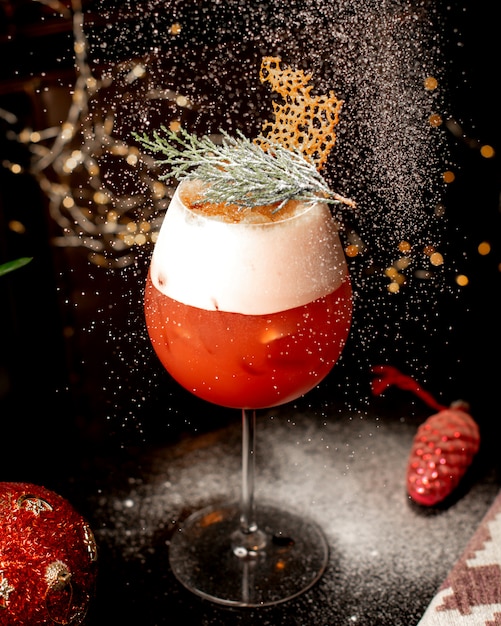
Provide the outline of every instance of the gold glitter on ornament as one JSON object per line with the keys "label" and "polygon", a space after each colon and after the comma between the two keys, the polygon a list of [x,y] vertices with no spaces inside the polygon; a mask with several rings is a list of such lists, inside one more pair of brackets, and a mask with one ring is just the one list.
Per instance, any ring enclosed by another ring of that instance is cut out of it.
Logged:
{"label": "gold glitter on ornament", "polygon": [[45,579],[48,585],[54,590],[61,590],[68,586],[71,579],[71,574],[66,564],[60,561],[56,561],[48,565],[45,574]]}
{"label": "gold glitter on ornament", "polygon": [[17,506],[19,509],[23,508],[32,512],[35,516],[39,516],[42,511],[52,511],[53,507],[45,500],[41,498],[35,496],[31,494],[24,494],[18,498],[17,502]]}
{"label": "gold glitter on ornament", "polygon": [[84,539],[84,543],[87,549],[88,554],[91,562],[96,562],[98,557],[97,545],[95,539],[93,532],[88,524],[83,524]]}
{"label": "gold glitter on ornament", "polygon": [[9,595],[16,589],[9,584],[8,580],[3,576],[3,572],[0,572],[0,608],[5,608],[8,603],[9,599]]}

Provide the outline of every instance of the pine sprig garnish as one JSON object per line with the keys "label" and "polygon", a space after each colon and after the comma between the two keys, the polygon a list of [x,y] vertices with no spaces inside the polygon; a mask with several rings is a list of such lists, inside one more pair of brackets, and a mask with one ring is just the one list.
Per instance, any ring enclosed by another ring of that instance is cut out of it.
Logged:
{"label": "pine sprig garnish", "polygon": [[330,203],[342,203],[354,206],[353,202],[331,191],[329,187],[314,165],[305,159],[301,152],[284,147],[279,144],[269,144],[266,151],[241,133],[235,138],[221,130],[222,144],[217,144],[207,136],[199,137],[182,128],[177,132],[161,126],[160,131],[154,131],[151,138],[144,134],[133,133],[134,137],[144,149],[162,156],[157,159],[157,165],[170,167],[159,179],[198,179],[208,185],[204,195],[207,202],[229,204],[250,208],[264,205],[277,204],[277,211],[292,199],[308,203],[322,201]]}

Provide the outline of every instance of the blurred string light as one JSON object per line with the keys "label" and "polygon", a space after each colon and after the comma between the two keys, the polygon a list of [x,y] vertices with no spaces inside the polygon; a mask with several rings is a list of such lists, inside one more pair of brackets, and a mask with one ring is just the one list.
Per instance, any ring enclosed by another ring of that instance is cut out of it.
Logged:
{"label": "blurred string light", "polygon": [[[102,267],[124,267],[134,262],[138,247],[153,244],[173,191],[172,187],[159,181],[155,161],[116,133],[116,111],[110,108],[102,94],[119,83],[122,97],[128,96],[127,89],[146,79],[148,72],[144,64],[134,60],[118,64],[113,74],[98,78],[93,75],[88,60],[88,45],[85,33],[81,0],[71,0],[76,77],[71,103],[65,121],[58,126],[36,131],[26,128],[17,135],[18,140],[29,147],[33,157],[30,168],[48,199],[50,216],[60,228],[61,234],[53,239],[53,245],[64,247],[83,247],[89,251],[89,261]],[[380,270],[386,279],[388,293],[398,293],[411,275],[420,280],[432,279],[434,270],[445,264],[442,254],[431,245],[418,247],[402,240],[397,247],[394,263]],[[162,122],[174,129],[180,126],[184,111],[193,108],[189,98],[171,89],[150,89],[146,96],[149,100],[164,101],[169,105]],[[454,119],[447,119],[445,127],[453,136],[460,139],[486,159],[495,157],[495,149],[466,136],[461,127]],[[345,251],[349,259],[363,254],[366,245],[354,231],[348,233]],[[62,14],[68,14],[68,8],[55,0],[37,0]],[[442,114],[434,112],[427,118],[431,127],[438,128],[444,126]],[[431,93],[440,86],[434,75],[423,80],[423,88]],[[126,194],[120,192],[121,180],[135,181],[135,187]],[[441,178],[446,185],[455,182],[454,171],[444,171]],[[182,32],[182,23],[174,22],[168,31],[174,38]],[[22,167],[17,163],[4,163],[12,173],[22,173]],[[478,246],[479,255],[488,255],[491,249],[486,241]],[[458,286],[466,286],[470,280],[460,273],[456,278]],[[118,184],[111,184],[110,165],[118,172]],[[438,203],[434,210],[438,217],[445,213],[444,204]],[[2,115],[6,120],[9,113],[4,111]]]}
{"label": "blurred string light", "polygon": [[[413,251],[412,246],[408,241],[403,240],[398,245],[396,259],[391,265],[382,269],[387,280],[387,289],[389,293],[398,293],[402,287],[408,282],[408,275],[411,271],[415,278],[426,280],[433,277],[433,269],[444,265],[444,257],[434,246],[428,245]],[[462,140],[468,148],[477,150],[484,159],[492,159],[495,155],[495,150],[491,145],[482,143],[477,140],[467,136],[456,120],[448,119],[445,124],[446,128],[454,137]],[[361,242],[351,240],[345,250],[346,256],[351,257],[357,256],[363,249]],[[429,116],[428,121],[431,127],[438,128],[444,124],[442,115],[438,113],[433,113]],[[439,87],[439,82],[434,76],[428,76],[424,81],[423,85],[425,90],[432,91]],[[477,248],[478,255],[485,256],[491,254],[491,247],[488,241],[481,241]],[[442,173],[443,182],[447,185],[455,182],[456,174],[451,170],[447,170]],[[460,287],[466,287],[470,281],[466,274],[458,273],[455,278],[456,284]],[[435,215],[439,217],[445,215],[445,208],[442,203],[438,203],[435,208]],[[416,256],[425,260],[424,266],[414,269]],[[497,267],[501,272],[501,262]]]}
{"label": "blurred string light", "polygon": [[[446,123],[447,130],[457,139],[461,141],[470,149],[477,150],[482,158],[487,159],[492,159],[497,155],[492,145],[482,143],[476,139],[469,136],[465,133],[461,125],[455,119],[449,119]],[[491,244],[487,241],[481,241],[477,247],[477,251],[480,256],[486,256],[490,255],[492,251]],[[456,275],[456,284],[460,287],[465,287],[469,285],[470,281],[467,275],[460,273]],[[444,172],[444,182],[449,183],[454,182],[455,176],[453,172]],[[498,263],[498,271],[501,271],[501,263]]]}
{"label": "blurred string light", "polygon": [[[398,293],[408,282],[410,274],[420,280],[428,280],[434,277],[434,270],[444,264],[444,256],[430,244],[414,249],[411,243],[405,239],[398,243],[393,264],[379,269],[387,280],[386,287],[387,291],[392,294]],[[353,258],[363,253],[365,246],[356,233],[352,232],[347,235],[348,244],[345,248],[345,253],[348,258]],[[423,82],[424,89],[431,92],[439,87],[438,79],[429,75]],[[442,116],[437,113],[432,113],[427,120],[432,128],[440,128],[443,123]],[[442,217],[446,211],[443,203],[437,203],[434,212],[437,217]],[[451,183],[454,179],[454,173],[445,171],[442,176],[444,183]]]}
{"label": "blurred string light", "polygon": [[[30,169],[48,200],[50,216],[60,228],[60,234],[51,239],[53,245],[63,247],[83,247],[89,251],[88,258],[94,264],[105,267],[124,267],[134,262],[138,246],[153,244],[173,189],[159,181],[154,160],[140,153],[139,149],[118,136],[116,129],[116,112],[104,106],[102,94],[120,80],[126,89],[147,76],[147,70],[141,62],[133,61],[118,64],[113,75],[103,78],[94,77],[88,62],[88,46],[80,0],[72,0],[72,13],[76,77],[69,109],[64,122],[57,126],[36,131],[27,127],[17,134],[17,140],[29,147],[32,156]],[[192,108],[189,98],[172,90],[149,90],[147,99],[167,101],[172,119],[164,118],[164,122],[174,128],[179,124],[179,110]],[[120,182],[111,185],[112,171],[134,183],[125,195],[121,193]],[[63,14],[68,12],[68,8],[55,2],[42,2]],[[12,173],[22,173],[23,169],[18,163],[4,163]],[[171,35],[178,35],[182,27],[177,23],[171,26]]]}

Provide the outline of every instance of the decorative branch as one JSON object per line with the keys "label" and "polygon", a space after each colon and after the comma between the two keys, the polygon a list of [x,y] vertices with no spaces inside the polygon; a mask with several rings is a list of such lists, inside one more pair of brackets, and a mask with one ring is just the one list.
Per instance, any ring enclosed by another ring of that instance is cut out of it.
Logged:
{"label": "decorative branch", "polygon": [[208,136],[198,137],[182,128],[177,132],[161,126],[161,133],[154,130],[151,138],[144,134],[132,133],[142,148],[163,156],[156,161],[158,165],[171,167],[160,179],[198,179],[207,184],[205,198],[208,203],[232,204],[250,208],[277,203],[277,211],[292,199],[307,203],[314,203],[320,200],[329,203],[342,203],[355,207],[353,202],[331,191],[329,187],[314,165],[307,160],[299,150],[286,148],[279,144],[268,144],[267,151],[240,133],[235,139],[222,130],[222,144],[216,144]]}

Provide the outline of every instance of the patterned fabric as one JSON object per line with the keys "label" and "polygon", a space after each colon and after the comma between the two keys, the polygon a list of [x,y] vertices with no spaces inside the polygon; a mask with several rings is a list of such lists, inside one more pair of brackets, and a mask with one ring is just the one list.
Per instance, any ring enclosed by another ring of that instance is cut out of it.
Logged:
{"label": "patterned fabric", "polygon": [[501,491],[466,547],[465,551],[456,563],[443,583],[417,626],[501,626]]}

